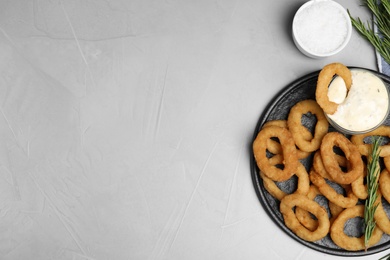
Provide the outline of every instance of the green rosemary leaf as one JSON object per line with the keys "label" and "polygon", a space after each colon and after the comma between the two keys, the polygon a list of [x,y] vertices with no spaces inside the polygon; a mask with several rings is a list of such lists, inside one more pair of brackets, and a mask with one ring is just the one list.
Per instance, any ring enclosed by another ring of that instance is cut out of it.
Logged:
{"label": "green rosemary leaf", "polygon": [[378,3],[377,0],[364,0],[363,3],[371,11],[375,18],[375,23],[379,30],[380,36],[375,32],[373,28],[367,20],[367,24],[363,23],[359,18],[356,19],[352,17],[348,9],[348,11],[353,27],[367,40],[368,40],[389,65],[390,63],[390,0],[382,0]]}
{"label": "green rosemary leaf", "polygon": [[382,4],[388,14],[390,14],[390,1],[383,1]]}
{"label": "green rosemary leaf", "polygon": [[378,196],[377,192],[379,187],[378,180],[380,172],[379,157],[380,150],[379,148],[381,141],[381,137],[376,137],[378,138],[373,138],[371,153],[368,159],[367,168],[367,176],[366,176],[368,196],[365,202],[365,209],[364,213],[365,229],[364,237],[365,245],[365,249],[367,250],[369,246],[369,241],[373,233],[376,223],[374,218],[375,212],[378,206],[378,203],[376,203]]}

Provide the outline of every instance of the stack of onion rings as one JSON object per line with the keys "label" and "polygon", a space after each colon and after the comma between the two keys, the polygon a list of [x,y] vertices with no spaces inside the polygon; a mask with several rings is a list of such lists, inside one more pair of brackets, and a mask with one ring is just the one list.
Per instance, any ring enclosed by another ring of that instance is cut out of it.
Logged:
{"label": "stack of onion rings", "polygon": [[[371,147],[371,143],[365,143],[365,138],[371,136],[385,136],[390,138],[390,126],[382,126],[371,132],[361,135],[356,135],[349,138],[338,132],[329,132],[329,126],[324,113],[331,114],[337,110],[337,104],[332,104],[327,97],[327,87],[333,76],[337,74],[343,78],[348,90],[351,85],[351,75],[349,71],[344,65],[337,63],[326,65],[319,75],[317,83],[316,100],[304,100],[293,105],[286,119],[271,120],[264,124],[254,140],[252,148],[264,187],[268,193],[280,202],[280,209],[286,226],[290,229],[299,237],[308,241],[317,241],[328,235],[338,247],[351,251],[365,250],[363,238],[352,237],[344,232],[344,226],[349,219],[363,216],[364,207],[361,202],[367,198],[367,186],[364,181],[367,169],[363,157],[368,156]],[[381,145],[381,154],[385,167],[382,171],[379,180],[379,203],[375,217],[377,224],[370,242],[370,246],[377,244],[384,233],[390,234],[390,221],[382,205],[382,200],[390,201],[390,144]],[[286,191],[277,183],[289,180],[295,175],[297,179],[297,185],[294,191]],[[301,121],[303,116],[309,113],[316,117],[313,133]],[[299,161],[303,161],[312,163],[307,168]],[[317,202],[317,196],[322,196],[321,205]],[[337,147],[342,154],[335,153]],[[339,192],[342,187],[344,194]],[[339,189],[335,190],[335,184]]]}

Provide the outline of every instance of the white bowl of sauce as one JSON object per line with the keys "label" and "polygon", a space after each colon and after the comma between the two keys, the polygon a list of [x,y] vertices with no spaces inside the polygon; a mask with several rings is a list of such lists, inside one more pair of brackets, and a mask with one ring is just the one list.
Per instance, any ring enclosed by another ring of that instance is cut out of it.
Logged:
{"label": "white bowl of sauce", "polygon": [[352,79],[352,83],[351,88],[347,91],[344,81],[341,77],[337,76],[333,79],[329,86],[328,94],[329,100],[339,104],[336,112],[333,115],[325,114],[330,124],[338,130],[346,134],[360,134],[370,132],[383,124],[389,114],[389,91],[382,79],[381,79],[373,73],[367,70],[361,69],[351,69]]}
{"label": "white bowl of sauce", "polygon": [[307,56],[313,58],[325,58],[339,53],[348,43],[351,37],[352,31],[352,26],[349,15],[343,6],[332,0],[310,0],[301,6],[295,14],[292,24],[292,35],[295,44],[300,51]]}

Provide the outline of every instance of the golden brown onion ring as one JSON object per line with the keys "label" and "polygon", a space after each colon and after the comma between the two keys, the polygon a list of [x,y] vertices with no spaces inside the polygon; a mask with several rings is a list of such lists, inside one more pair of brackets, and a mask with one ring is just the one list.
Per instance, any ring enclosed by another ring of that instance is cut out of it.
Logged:
{"label": "golden brown onion ring", "polygon": [[365,178],[367,174],[367,169],[365,165],[364,164],[364,168],[363,175],[362,175],[357,179],[351,183],[351,187],[354,194],[360,199],[365,199],[368,197],[367,186],[364,182]]}
{"label": "golden brown onion ring", "polygon": [[383,158],[384,165],[388,172],[389,171],[390,173],[390,156],[387,156]]}
{"label": "golden brown onion ring", "polygon": [[[297,218],[303,226],[312,231],[314,231],[318,226],[318,221],[312,217],[312,216],[308,211],[304,210],[299,207],[296,207],[295,211]],[[328,201],[328,205],[331,217],[329,219],[331,224],[344,209],[344,208],[337,205],[330,201]],[[315,200],[317,196],[323,196],[323,195],[319,190],[317,186],[311,184],[308,194],[306,195],[309,199],[314,200]]]}
{"label": "golden brown onion ring", "polygon": [[[334,243],[340,247],[347,250],[352,251],[357,251],[365,249],[364,235],[360,237],[356,237],[348,236],[344,231],[344,227],[348,220],[358,217],[364,217],[364,205],[358,205],[346,209],[342,212],[339,215],[333,223],[330,229],[330,235]],[[383,232],[380,228],[376,227],[373,232],[373,234],[369,242],[369,246],[373,246],[379,242],[383,234]]]}
{"label": "golden brown onion ring", "polygon": [[379,188],[384,198],[389,202],[390,202],[390,173],[387,169],[383,169],[380,175],[379,180]]}
{"label": "golden brown onion ring", "polygon": [[[315,241],[319,240],[323,238],[328,234],[330,226],[330,222],[326,210],[323,208],[316,202],[303,195],[297,194],[292,194],[284,197],[280,204],[280,210],[283,216],[286,226],[291,230],[299,237],[307,241]],[[296,206],[308,211],[314,215],[318,220],[318,226],[313,232],[303,226],[299,221],[296,216],[293,210]]]}
{"label": "golden brown onion ring", "polygon": [[[297,187],[295,191],[292,193],[296,193],[300,194],[305,195],[308,193],[310,185],[309,175],[308,174],[305,167],[300,163],[299,162],[297,172],[294,174],[296,175],[298,179],[297,183]],[[263,181],[264,188],[274,197],[280,201],[281,200],[285,197],[285,196],[289,194],[279,188],[274,181],[269,178],[264,174],[260,171],[260,175]]]}
{"label": "golden brown onion ring", "polygon": [[[270,153],[275,154],[281,154],[283,150],[283,149],[280,143],[275,140],[271,139],[267,139],[267,148]],[[277,126],[287,128],[287,121],[285,120],[272,120],[265,123],[262,128],[265,128],[271,126]],[[307,158],[310,154],[309,152],[305,152],[300,150],[301,149],[297,149],[297,153],[298,159],[302,159]],[[303,131],[302,134],[303,138],[309,140],[313,138],[312,135],[308,129],[305,129],[308,131]]]}
{"label": "golden brown onion ring", "polygon": [[[328,131],[329,123],[325,116],[323,111],[315,101],[307,99],[299,102],[292,107],[289,113],[287,123],[289,129],[293,137],[296,144],[300,150],[307,152],[311,152],[315,151],[320,147],[322,139]],[[306,137],[302,134],[309,130],[301,124],[302,115],[306,114],[310,113],[316,116],[317,120],[315,127],[314,133],[314,137],[311,139],[306,139]]]}
{"label": "golden brown onion ring", "polygon": [[344,209],[343,207],[339,206],[336,204],[330,201],[329,202],[329,207],[331,214],[330,223],[333,224],[333,223],[338,216]]}
{"label": "golden brown onion ring", "polygon": [[[284,181],[288,179],[297,172],[298,166],[298,159],[297,154],[296,147],[291,134],[286,128],[275,126],[270,126],[260,130],[255,139],[253,143],[253,150],[255,159],[257,164],[259,168],[266,176],[275,181]],[[278,138],[283,148],[283,164],[285,168],[281,169],[271,164],[268,157],[266,152],[267,148],[267,140],[273,137]]]}
{"label": "golden brown onion ring", "polygon": [[[363,142],[366,137],[375,136],[389,137],[390,139],[390,126],[382,125],[376,129],[367,133],[357,135],[353,135],[351,138],[351,142],[357,146],[361,155],[368,156],[371,150],[371,144]],[[390,156],[390,144],[380,145],[380,151],[379,156],[381,157],[385,157]]]}
{"label": "golden brown onion ring", "polygon": [[383,207],[382,201],[382,197],[380,192],[376,193],[378,194],[377,200],[376,202],[378,206],[377,207],[374,216],[375,221],[378,226],[384,233],[389,234],[390,234],[390,220],[386,213],[386,212]]}
{"label": "golden brown onion ring", "polygon": [[328,93],[328,88],[332,79],[336,75],[340,76],[344,81],[347,89],[349,90],[351,86],[352,82],[352,76],[350,70],[344,65],[340,63],[332,63],[323,67],[319,74],[317,82],[316,91],[315,96],[316,94],[316,100],[321,108],[323,109],[326,114],[334,114],[337,110],[338,104],[329,100]]}
{"label": "golden brown onion ring", "polygon": [[[332,177],[330,175],[326,170],[324,165],[323,164],[320,151],[319,150],[315,152],[313,159],[313,164],[312,164],[315,171],[323,177],[329,180],[332,180]],[[341,167],[346,167],[348,166],[348,162],[346,158],[343,156],[336,154],[334,154],[335,157],[338,163]]]}
{"label": "golden brown onion ring", "polygon": [[[297,218],[302,225],[311,231],[314,231],[318,226],[318,222],[316,219],[312,218],[311,214],[307,211],[299,207],[296,207],[295,212]],[[315,185],[310,185],[309,191],[306,195],[309,199],[314,201],[316,197],[322,195],[318,189]]]}
{"label": "golden brown onion ring", "polygon": [[316,185],[322,194],[330,201],[339,206],[343,208],[347,208],[352,207],[356,205],[358,201],[358,199],[352,191],[351,187],[346,185],[342,186],[346,191],[347,195],[347,198],[343,195],[338,193],[334,188],[327,183],[325,179],[313,170],[311,170],[309,175],[310,179],[314,185]]}
{"label": "golden brown onion ring", "polygon": [[[349,141],[345,136],[340,133],[336,132],[331,132],[326,134],[324,138],[320,148],[322,161],[325,168],[334,181],[340,184],[350,184],[362,175],[363,175],[364,167],[363,161],[359,152],[356,146]],[[339,147],[344,153],[348,161],[348,168],[346,172],[343,172],[339,165],[337,160],[335,157],[334,148],[335,146]]]}

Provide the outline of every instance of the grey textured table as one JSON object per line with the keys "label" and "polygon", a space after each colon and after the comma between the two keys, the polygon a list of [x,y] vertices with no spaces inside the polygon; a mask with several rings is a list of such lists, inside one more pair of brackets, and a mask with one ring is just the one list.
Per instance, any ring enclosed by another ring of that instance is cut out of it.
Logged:
{"label": "grey textured table", "polygon": [[[326,59],[315,60],[302,55],[292,43],[291,24],[294,13],[304,1],[263,0],[167,1],[136,0],[128,1],[2,0],[0,7],[0,259],[318,259],[342,259],[312,250],[293,240],[278,228],[265,212],[256,196],[251,178],[248,147],[260,115],[272,98],[289,83],[332,62],[377,70],[374,50],[354,30],[349,44],[340,54]],[[355,1],[344,0],[339,2],[354,15],[369,20],[369,13]],[[382,253],[358,259],[378,259]]]}

